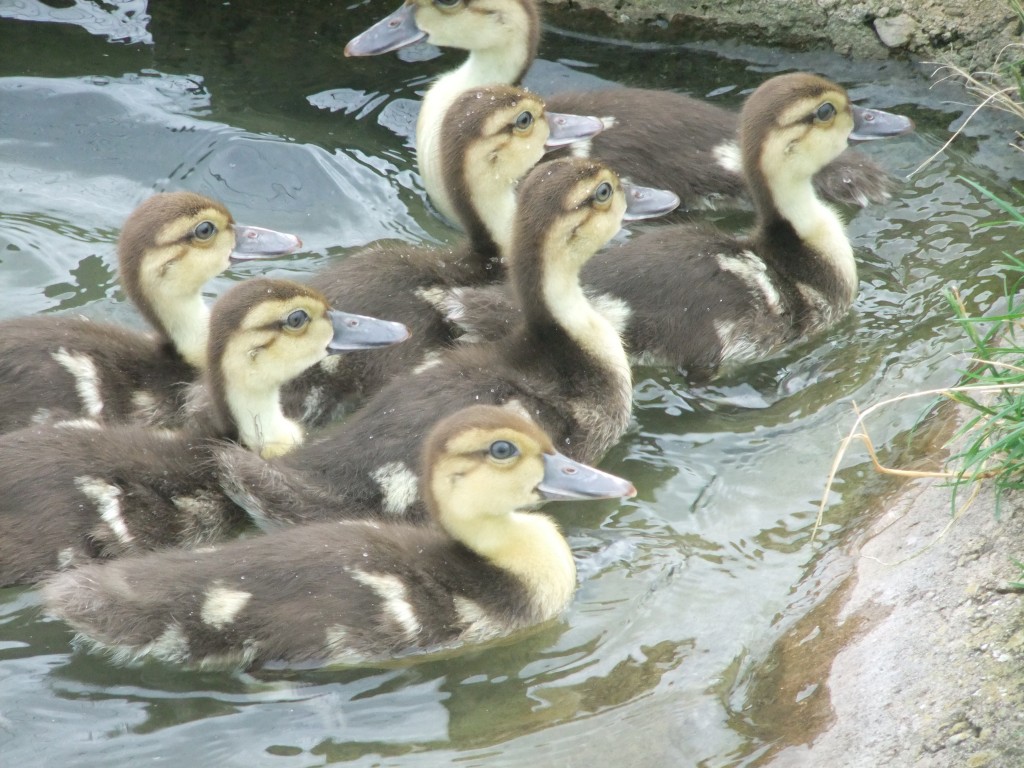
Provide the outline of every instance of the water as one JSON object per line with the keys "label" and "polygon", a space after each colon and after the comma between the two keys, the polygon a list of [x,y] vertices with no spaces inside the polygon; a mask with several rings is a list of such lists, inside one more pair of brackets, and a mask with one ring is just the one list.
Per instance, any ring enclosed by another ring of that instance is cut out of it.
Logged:
{"label": "water", "polygon": [[[1005,193],[1021,173],[1021,156],[1007,145],[1012,123],[983,116],[951,150],[907,182],[890,204],[847,213],[860,264],[861,292],[851,315],[827,336],[709,387],[692,390],[665,368],[637,370],[635,425],[601,466],[634,480],[640,495],[627,503],[551,504],[579,559],[579,596],[562,620],[504,642],[398,666],[359,670],[265,671],[256,675],[185,671],[156,663],[125,670],[70,648],[67,628],[42,617],[33,590],[0,589],[0,750],[5,765],[193,764],[198,765],[522,766],[723,766],[761,764],[779,745],[811,736],[786,720],[794,706],[828,707],[822,687],[775,688],[773,647],[833,585],[822,582],[821,567],[891,486],[872,473],[859,446],[844,461],[815,544],[809,538],[837,444],[853,422],[852,408],[912,390],[954,384],[965,361],[941,290],[955,285],[970,308],[983,312],[998,302],[1000,252],[1020,249],[1010,230],[979,228],[993,210],[958,175]],[[392,9],[386,1],[352,7],[270,1],[255,9],[176,2],[107,4],[0,0],[0,316],[67,310],[139,324],[116,284],[114,244],[119,226],[134,205],[156,190],[189,188],[223,199],[239,221],[300,233],[308,250],[273,263],[270,273],[298,277],[379,237],[442,242],[454,236],[427,211],[409,148],[417,96],[430,78],[460,60],[423,49],[365,60],[343,60],[344,42]],[[920,126],[915,136],[865,147],[897,176],[906,177],[959,127],[970,100],[953,85],[935,86],[908,65],[711,44],[624,46],[611,41],[549,32],[530,84],[542,91],[604,80],[677,89],[732,107],[771,72],[803,68],[833,77],[868,105],[910,114]],[[869,424],[875,441],[899,454],[926,404],[911,401],[878,414]],[[241,266],[212,284],[211,295],[267,266]],[[745,214],[722,215],[724,225],[743,226]]]}

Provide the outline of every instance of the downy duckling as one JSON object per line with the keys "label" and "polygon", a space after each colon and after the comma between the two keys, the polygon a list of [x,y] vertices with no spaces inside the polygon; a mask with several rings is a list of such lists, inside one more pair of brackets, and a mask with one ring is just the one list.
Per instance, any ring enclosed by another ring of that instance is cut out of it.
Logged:
{"label": "downy duckling", "polygon": [[231,439],[265,457],[277,456],[302,441],[301,428],[283,415],[277,394],[284,383],[331,353],[392,343],[408,335],[403,325],[332,311],[324,298],[311,288],[287,281],[255,279],[235,285],[215,305],[211,318],[205,378],[213,397],[210,412],[187,430],[179,432],[128,424],[102,427],[94,421],[82,420],[25,428],[0,437],[0,586],[34,581],[49,572],[87,559],[116,557],[137,551],[171,546],[193,546],[221,539],[245,526],[245,515],[220,492],[211,453]]}
{"label": "downy duckling", "polygon": [[[868,140],[900,135],[914,128],[910,119],[852,105],[843,88],[819,76],[794,72],[767,80],[748,98],[742,110],[740,133],[745,174],[758,219],[752,234],[741,238],[707,226],[673,225],[646,232],[596,255],[584,268],[582,278],[587,293],[597,305],[611,308],[623,326],[627,349],[643,362],[676,365],[696,384],[714,378],[721,370],[768,356],[785,345],[830,327],[848,311],[858,289],[856,262],[842,222],[833,209],[817,198],[811,177],[846,148],[848,140]],[[472,337],[493,338],[506,334],[518,315],[510,285],[488,290],[457,289],[448,302],[450,316]]]}
{"label": "downy duckling", "polygon": [[[621,176],[633,182],[676,192],[682,200],[682,211],[730,203],[744,192],[736,134],[737,121],[735,113],[678,93],[635,88],[612,88],[555,94],[545,99],[550,108],[561,112],[598,115],[615,127],[568,150],[576,156],[591,156],[607,164]],[[426,38],[431,44],[468,51],[468,58],[460,67],[439,77],[425,94],[417,122],[416,142],[419,170],[430,199],[444,216],[451,220],[454,210],[442,177],[438,133],[443,114],[454,98],[466,89],[493,83],[520,83],[536,57],[540,33],[539,0],[407,0],[399,9],[350,41],[345,50],[347,56],[367,56],[389,52]],[[862,206],[889,198],[892,178],[868,158],[852,152],[830,163],[814,180],[821,194],[830,200]]]}
{"label": "downy duckling", "polygon": [[36,316],[0,321],[0,433],[55,419],[83,417],[108,423],[137,422],[164,425],[174,423],[184,402],[186,385],[195,379],[204,365],[209,313],[201,294],[202,285],[229,267],[230,261],[290,253],[302,244],[294,235],[236,224],[228,210],[218,202],[190,191],[155,194],[136,208],[125,223],[117,246],[122,288],[155,331],[152,335],[75,316]]}
{"label": "downy duckling", "polygon": [[558,453],[545,433],[528,420],[496,406],[474,406],[439,421],[426,440],[421,464],[425,501],[433,526],[355,521],[317,523],[227,543],[210,551],[164,552],[79,568],[59,575],[44,586],[43,599],[50,612],[69,623],[92,648],[106,652],[119,664],[146,658],[203,666],[289,664],[360,664],[498,638],[557,617],[569,603],[576,588],[576,570],[569,546],[550,517],[529,511],[545,499],[598,499],[636,495],[629,482],[576,462]]}
{"label": "downy duckling", "polygon": [[224,449],[218,456],[225,490],[264,528],[283,522],[374,515],[406,520],[423,518],[414,464],[422,441],[437,419],[473,404],[500,404],[535,419],[567,455],[592,464],[619,438],[628,425],[631,407],[631,371],[617,331],[586,299],[579,284],[579,268],[618,231],[625,215],[635,218],[662,215],[674,208],[679,199],[670,192],[628,187],[603,165],[589,159],[567,159],[539,166],[521,183],[512,239],[511,278],[524,311],[519,326],[505,338],[489,344],[461,345],[409,376],[393,379],[347,421],[334,425],[301,448],[273,462],[262,462],[240,450]]}
{"label": "downy duckling", "polygon": [[426,247],[393,242],[376,244],[319,272],[310,282],[335,305],[365,314],[398,319],[412,330],[410,341],[390,349],[329,358],[288,385],[283,392],[286,411],[311,426],[323,426],[350,397],[372,395],[396,374],[410,372],[453,343],[451,328],[432,303],[436,296],[451,288],[496,282],[506,277],[503,260],[509,249],[517,183],[538,162],[546,151],[598,133],[604,126],[595,118],[548,113],[539,97],[512,85],[469,90],[456,99],[445,117],[441,133],[443,172],[458,216],[469,239],[454,247]]}

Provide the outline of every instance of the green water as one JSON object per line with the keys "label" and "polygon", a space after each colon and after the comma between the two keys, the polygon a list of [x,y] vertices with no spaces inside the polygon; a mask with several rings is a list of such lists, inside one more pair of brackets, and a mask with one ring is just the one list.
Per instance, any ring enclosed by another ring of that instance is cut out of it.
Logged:
{"label": "green water", "polygon": [[[872,474],[859,447],[846,458],[815,545],[808,539],[838,441],[852,424],[852,402],[863,406],[906,391],[953,384],[964,364],[960,334],[952,327],[941,289],[956,285],[970,308],[986,312],[998,299],[1000,253],[1020,249],[1010,230],[978,227],[992,212],[959,174],[1003,192],[1023,174],[1020,154],[1008,146],[1012,123],[982,116],[950,151],[905,183],[891,204],[846,212],[861,271],[861,292],[851,315],[826,336],[714,386],[691,391],[668,369],[637,370],[635,425],[601,466],[632,479],[641,492],[631,502],[549,506],[568,534],[580,567],[580,593],[562,620],[502,643],[395,668],[242,674],[183,671],[156,663],[126,670],[71,648],[66,627],[42,617],[32,589],[0,590],[0,763],[7,765],[314,765],[345,762],[362,766],[717,766],[758,764],[781,742],[771,696],[753,694],[774,644],[825,591],[817,567],[870,512],[871,500],[887,487]],[[116,285],[114,243],[119,226],[132,207],[155,190],[190,188],[224,200],[239,221],[299,233],[307,250],[274,264],[271,273],[298,277],[379,237],[444,241],[455,236],[427,212],[409,146],[416,101],[429,79],[460,61],[456,53],[432,58],[429,50],[350,61],[341,54],[346,40],[393,9],[391,1],[351,6],[285,2],[202,4],[175,2],[113,4],[0,0],[0,317],[63,309],[139,324]],[[542,92],[604,80],[682,90],[732,107],[772,72],[807,68],[838,80],[865,104],[909,114],[920,126],[917,135],[864,148],[903,179],[939,147],[968,110],[969,98],[952,85],[932,87],[923,72],[906,65],[706,44],[631,46],[549,30],[529,83]],[[900,447],[925,406],[913,402],[885,411],[870,423],[876,443]],[[263,267],[243,266],[213,284],[210,295]],[[728,226],[743,226],[743,214],[722,218]]]}

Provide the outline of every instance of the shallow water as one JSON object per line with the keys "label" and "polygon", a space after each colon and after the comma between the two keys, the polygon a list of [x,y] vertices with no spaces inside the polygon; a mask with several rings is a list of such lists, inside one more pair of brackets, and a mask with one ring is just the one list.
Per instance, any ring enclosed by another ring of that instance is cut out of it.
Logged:
{"label": "shallow water", "polygon": [[[861,267],[861,291],[853,312],[830,334],[710,387],[691,390],[669,369],[637,370],[635,426],[601,466],[631,478],[641,492],[632,502],[552,505],[578,557],[581,590],[562,620],[505,642],[393,667],[361,670],[267,671],[254,675],[184,671],[157,663],[120,670],[99,657],[72,651],[65,625],[41,618],[33,590],[0,589],[0,751],[5,765],[106,765],[159,759],[166,764],[307,766],[336,761],[368,766],[675,765],[727,766],[757,764],[786,734],[773,715],[790,703],[760,692],[771,647],[828,586],[816,583],[815,565],[864,519],[881,488],[858,446],[846,457],[815,544],[809,538],[836,445],[852,424],[852,405],[956,382],[964,346],[941,291],[955,285],[970,308],[985,312],[998,300],[1000,252],[1020,249],[1008,230],[979,228],[993,210],[958,175],[1005,193],[1022,171],[1009,123],[983,116],[954,148],[904,184],[894,202],[846,214]],[[348,8],[272,2],[252,11],[226,4],[197,12],[194,4],[129,2],[107,5],[0,0],[0,280],[6,296],[0,316],[67,309],[139,324],[116,284],[114,241],[124,216],[153,190],[188,188],[220,198],[240,221],[299,233],[307,250],[273,264],[270,273],[298,277],[379,237],[443,241],[455,237],[427,211],[408,145],[417,97],[430,77],[458,63],[457,53],[436,57],[426,48],[365,60],[343,60],[344,42],[393,8],[388,1]],[[793,54],[713,44],[631,46],[549,30],[530,84],[542,92],[609,81],[672,88],[733,106],[770,73],[807,68],[842,82],[862,103],[911,115],[920,126],[917,135],[864,148],[902,178],[940,147],[968,110],[966,95],[950,85],[932,87],[922,72],[898,63],[852,62],[827,54]],[[926,408],[922,400],[890,408],[870,423],[875,442],[899,447]],[[211,295],[267,266],[242,266],[212,284]],[[743,225],[743,214],[720,217],[729,226]],[[814,689],[797,692],[799,700],[826,695]]]}

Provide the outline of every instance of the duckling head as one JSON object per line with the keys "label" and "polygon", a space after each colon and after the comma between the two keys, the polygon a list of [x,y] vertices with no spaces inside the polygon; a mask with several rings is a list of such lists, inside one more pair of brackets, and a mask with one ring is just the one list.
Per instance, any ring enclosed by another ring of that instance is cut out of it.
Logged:
{"label": "duckling head", "polygon": [[288,253],[301,246],[301,241],[293,235],[236,224],[226,208],[214,200],[192,192],[181,191],[154,195],[138,206],[125,223],[118,245],[121,280],[126,292],[151,324],[172,342],[187,361],[198,367],[203,367],[208,314],[201,298],[202,285],[227,268],[233,258],[257,258]]}
{"label": "duckling head", "polygon": [[475,240],[485,233],[475,232],[477,221],[481,222],[493,240],[504,249],[508,247],[515,202],[514,189],[517,182],[533,168],[549,150],[596,135],[605,127],[599,118],[546,112],[544,102],[537,96],[522,88],[506,85],[494,85],[468,90],[460,95],[446,111],[441,128],[441,152],[444,181],[462,224]]}
{"label": "duckling head", "polygon": [[635,495],[635,488],[627,481],[570,459],[556,451],[550,439],[538,425],[510,409],[496,406],[472,406],[442,420],[434,427],[424,444],[422,464],[427,483],[426,503],[435,519],[452,534],[477,551],[488,549],[483,543],[488,522],[506,518],[511,514],[529,510],[546,500],[615,498]]}
{"label": "duckling head", "polygon": [[350,41],[345,48],[345,56],[368,56],[390,52],[425,39],[434,45],[472,51],[487,50],[505,51],[507,55],[513,55],[508,49],[517,41],[523,41],[530,60],[535,55],[539,40],[539,16],[536,4],[533,0],[408,0],[395,11]]}
{"label": "duckling head", "polygon": [[779,190],[791,185],[808,183],[812,176],[833,160],[847,148],[849,141],[900,135],[913,129],[913,122],[907,118],[876,110],[868,110],[852,105],[845,89],[826,79],[809,73],[791,73],[774,77],[759,86],[746,100],[740,116],[740,138],[744,166],[756,198],[762,188]]}
{"label": "duckling head", "polygon": [[611,169],[599,162],[584,158],[567,158],[547,163],[533,170],[521,184],[518,195],[519,202],[513,238],[515,254],[531,252],[542,254],[542,258],[555,261],[569,272],[576,273],[585,261],[616,234],[624,221],[636,220],[663,215],[678,206],[680,198],[672,192],[643,187],[622,181]]}
{"label": "duckling head", "polygon": [[302,440],[299,427],[284,418],[280,411],[279,390],[286,383],[329,355],[349,350],[371,349],[408,339],[408,330],[401,324],[333,310],[323,295],[314,289],[291,281],[260,278],[238,283],[218,300],[212,312],[208,348],[208,382],[221,418],[235,424],[242,442],[265,457],[282,453]]}

